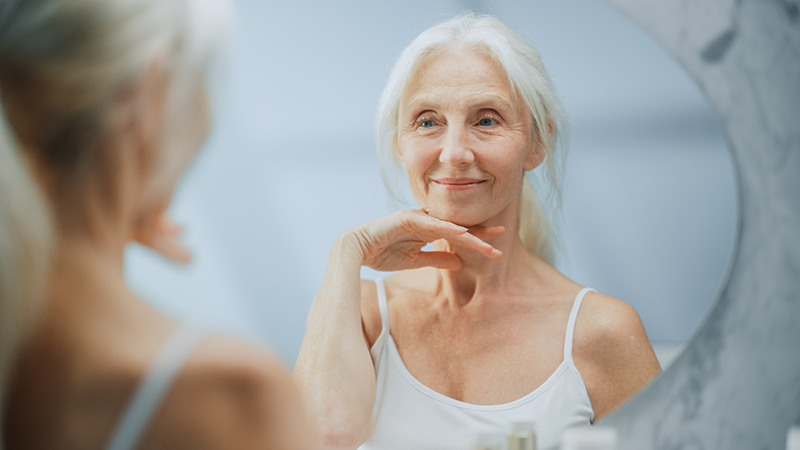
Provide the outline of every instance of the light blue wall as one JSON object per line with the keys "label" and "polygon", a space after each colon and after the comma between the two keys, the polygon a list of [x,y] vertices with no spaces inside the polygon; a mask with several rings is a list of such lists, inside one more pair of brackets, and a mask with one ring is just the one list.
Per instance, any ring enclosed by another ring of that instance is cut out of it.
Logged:
{"label": "light blue wall", "polygon": [[652,341],[681,343],[690,337],[707,312],[726,271],[736,224],[735,177],[723,139],[702,95],[688,77],[648,36],[610,8],[595,0],[476,2],[281,2],[243,0],[237,1],[239,21],[231,52],[227,85],[220,93],[221,104],[212,137],[184,179],[172,206],[175,218],[187,226],[186,242],[195,252],[195,261],[188,267],[177,267],[136,246],[129,249],[127,275],[134,288],[159,308],[176,317],[198,321],[268,344],[290,365],[294,363],[303,336],[308,306],[321,284],[330,245],[343,230],[391,212],[377,169],[372,141],[372,122],[380,91],[396,56],[420,31],[466,9],[493,13],[524,34],[540,51],[572,118],[573,135],[566,173],[564,205],[566,260],[561,269],[575,280],[632,304],[641,316]]}

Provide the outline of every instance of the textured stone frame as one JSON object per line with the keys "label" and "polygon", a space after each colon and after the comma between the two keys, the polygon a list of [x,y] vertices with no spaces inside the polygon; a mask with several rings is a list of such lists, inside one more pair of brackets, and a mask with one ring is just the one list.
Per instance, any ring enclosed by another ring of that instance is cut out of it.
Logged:
{"label": "textured stone frame", "polygon": [[737,172],[740,214],[736,250],[728,279],[713,310],[686,350],[670,368],[635,398],[601,423],[619,429],[621,450],[668,449],[765,449],[784,450],[787,429],[800,421],[800,0],[605,0],[650,33],[682,64],[707,96],[728,141]]}

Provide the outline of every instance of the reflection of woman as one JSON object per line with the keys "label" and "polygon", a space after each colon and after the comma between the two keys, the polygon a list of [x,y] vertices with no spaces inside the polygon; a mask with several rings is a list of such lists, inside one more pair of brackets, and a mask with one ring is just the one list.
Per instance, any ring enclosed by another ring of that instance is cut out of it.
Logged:
{"label": "reflection of woman", "polygon": [[[377,125],[379,153],[385,162],[395,156],[401,160],[420,211],[405,211],[353,228],[339,237],[332,251],[324,284],[311,309],[307,332],[295,371],[308,404],[316,410],[327,447],[398,449],[419,448],[468,449],[472,431],[489,426],[503,427],[513,421],[535,421],[540,449],[555,446],[562,430],[603,417],[638,390],[660,370],[637,313],[625,303],[583,288],[551,267],[553,252],[548,224],[524,173],[544,164],[550,174],[554,173],[554,150],[564,128],[561,107],[537,53],[522,37],[492,17],[466,15],[428,29],[405,49],[393,70],[379,106]],[[359,280],[360,265],[401,272],[375,283]],[[433,252],[420,252],[422,245],[434,241]]]}
{"label": "reflection of woman", "polygon": [[160,247],[162,219],[177,179],[206,136],[209,120],[204,84],[206,71],[222,36],[218,13],[226,8],[225,2],[192,0],[8,0],[0,7],[0,91],[5,120],[1,129],[10,131],[15,139],[3,139],[2,155],[23,154],[30,163],[51,207],[55,231],[42,319],[21,352],[9,391],[3,440],[9,448],[290,448],[313,449],[290,378],[277,361],[259,349],[233,339],[209,335],[169,319],[147,305],[127,288],[123,275],[123,250],[132,237]]}

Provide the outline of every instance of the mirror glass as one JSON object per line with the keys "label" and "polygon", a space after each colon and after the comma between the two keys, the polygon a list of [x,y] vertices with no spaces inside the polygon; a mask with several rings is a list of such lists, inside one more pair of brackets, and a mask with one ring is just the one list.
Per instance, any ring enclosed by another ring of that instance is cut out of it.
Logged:
{"label": "mirror glass", "polygon": [[647,35],[613,9],[597,0],[441,2],[273,2],[238,0],[238,23],[230,50],[224,86],[216,94],[220,101],[211,138],[178,190],[172,210],[174,218],[186,226],[185,241],[196,254],[192,265],[179,268],[133,245],[127,255],[127,277],[138,292],[167,314],[253,339],[271,347],[291,368],[302,341],[308,308],[323,279],[328,252],[337,235],[350,227],[393,212],[378,173],[371,126],[380,93],[396,56],[421,30],[468,9],[497,15],[537,46],[572,120],[571,146],[566,168],[563,205],[565,251],[559,269],[578,282],[630,303],[638,312],[662,363],[666,367],[703,321],[726,274],[736,230],[737,207],[734,169],[722,135],[705,98],[683,70]]}

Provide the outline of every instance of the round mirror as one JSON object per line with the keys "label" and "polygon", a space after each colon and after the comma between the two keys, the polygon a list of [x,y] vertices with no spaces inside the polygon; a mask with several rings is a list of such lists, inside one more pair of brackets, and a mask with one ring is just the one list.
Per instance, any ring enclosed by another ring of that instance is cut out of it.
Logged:
{"label": "round mirror", "polygon": [[566,167],[563,205],[564,249],[559,269],[576,281],[631,304],[640,315],[662,365],[666,367],[704,319],[725,276],[732,251],[737,217],[734,171],[723,137],[702,95],[681,68],[648,35],[600,1],[515,2],[271,2],[239,0],[238,35],[231,49],[229,70],[211,140],[181,186],[172,209],[176,219],[186,225],[186,241],[196,254],[189,267],[176,267],[135,246],[127,254],[128,279],[142,295],[168,314],[254,339],[271,346],[291,367],[300,348],[310,303],[322,283],[328,252],[336,237],[348,228],[391,212],[375,159],[372,124],[379,96],[396,56],[419,32],[466,9],[494,14],[527,37],[539,50],[572,120],[572,139]]}

